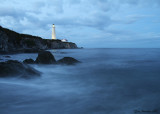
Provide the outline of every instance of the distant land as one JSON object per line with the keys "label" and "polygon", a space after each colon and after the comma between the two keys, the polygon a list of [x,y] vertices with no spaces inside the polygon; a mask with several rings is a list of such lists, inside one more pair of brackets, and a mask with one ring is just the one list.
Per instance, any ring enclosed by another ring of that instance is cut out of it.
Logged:
{"label": "distant land", "polygon": [[76,44],[71,42],[63,42],[60,40],[44,39],[40,37],[36,36],[34,36],[27,34],[21,34],[3,27],[1,25],[0,27],[0,53],[34,53],[38,52],[42,50],[57,49],[74,49],[78,48]]}

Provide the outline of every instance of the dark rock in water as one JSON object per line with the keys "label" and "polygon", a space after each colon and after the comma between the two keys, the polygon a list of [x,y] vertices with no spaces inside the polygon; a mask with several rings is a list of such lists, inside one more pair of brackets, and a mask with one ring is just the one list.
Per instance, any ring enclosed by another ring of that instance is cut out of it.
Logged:
{"label": "dark rock in water", "polygon": [[36,62],[32,59],[26,59],[22,62],[24,63],[29,64],[34,64]]}
{"label": "dark rock in water", "polygon": [[12,58],[9,56],[3,56],[6,58]]}
{"label": "dark rock in water", "polygon": [[65,57],[57,61],[59,64],[65,64],[72,65],[76,63],[80,63],[81,62],[71,57]]}
{"label": "dark rock in water", "polygon": [[39,64],[52,64],[56,63],[56,61],[54,57],[51,53],[52,52],[47,51],[43,51],[39,53],[38,52],[38,57],[37,57],[35,62]]}
{"label": "dark rock in water", "polygon": [[0,77],[14,77],[27,78],[31,78],[35,77],[40,76],[40,72],[34,69],[28,65],[26,64],[21,63],[15,60],[11,60],[4,62],[0,62]]}

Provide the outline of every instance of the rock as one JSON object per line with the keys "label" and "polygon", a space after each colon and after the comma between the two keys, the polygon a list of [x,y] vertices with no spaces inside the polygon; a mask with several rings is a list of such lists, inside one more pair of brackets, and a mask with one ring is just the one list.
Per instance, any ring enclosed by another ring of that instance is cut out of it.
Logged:
{"label": "rock", "polygon": [[80,63],[81,62],[71,57],[65,57],[57,61],[59,64],[65,64],[72,65],[76,63]]}
{"label": "rock", "polygon": [[32,59],[25,59],[23,62],[23,63],[28,64],[34,64],[36,62]]}
{"label": "rock", "polygon": [[1,29],[3,29],[0,25],[0,52],[3,53],[7,51],[8,49],[8,39],[9,39],[6,33]]}
{"label": "rock", "polygon": [[1,68],[0,73],[0,77],[14,77],[27,78],[31,78],[35,77],[40,76],[40,72],[34,69],[28,65],[26,64],[24,64],[15,60],[11,60],[4,62],[0,62],[0,70]]}
{"label": "rock", "polygon": [[9,56],[3,56],[6,58],[12,58]]}
{"label": "rock", "polygon": [[55,64],[56,62],[55,58],[54,57],[51,53],[52,52],[47,51],[43,51],[38,53],[38,57],[37,57],[35,62],[39,64]]}

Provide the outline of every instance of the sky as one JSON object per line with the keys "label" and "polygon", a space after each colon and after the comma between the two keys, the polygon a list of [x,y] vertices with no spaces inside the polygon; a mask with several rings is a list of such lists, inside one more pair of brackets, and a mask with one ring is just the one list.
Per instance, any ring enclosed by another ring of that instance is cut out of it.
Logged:
{"label": "sky", "polygon": [[51,39],[52,24],[55,24],[56,28],[56,37],[59,39],[68,39],[68,41],[76,43],[79,47],[92,48],[160,48],[160,0],[24,0],[0,0],[0,25],[3,27],[8,28],[17,32],[39,36],[47,39]]}

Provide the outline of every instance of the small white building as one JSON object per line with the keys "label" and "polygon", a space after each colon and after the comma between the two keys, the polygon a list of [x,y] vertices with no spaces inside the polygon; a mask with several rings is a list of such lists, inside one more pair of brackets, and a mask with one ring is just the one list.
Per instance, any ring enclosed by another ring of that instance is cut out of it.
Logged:
{"label": "small white building", "polygon": [[60,41],[64,42],[68,42],[68,40],[67,39],[63,39]]}

